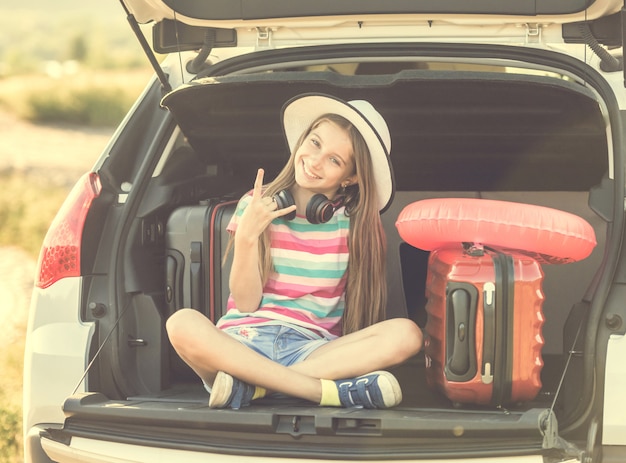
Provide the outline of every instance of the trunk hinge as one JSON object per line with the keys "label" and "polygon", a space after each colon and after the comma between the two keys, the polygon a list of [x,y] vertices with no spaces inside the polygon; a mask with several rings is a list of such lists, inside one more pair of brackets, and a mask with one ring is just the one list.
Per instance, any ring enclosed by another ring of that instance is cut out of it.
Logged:
{"label": "trunk hinge", "polygon": [[526,29],[525,43],[530,44],[541,43],[541,30],[542,26],[537,23],[526,23],[524,25]]}
{"label": "trunk hinge", "polygon": [[256,47],[257,49],[261,48],[265,49],[266,48],[273,48],[272,41],[272,35],[273,29],[269,27],[256,27],[257,34]]}
{"label": "trunk hinge", "polygon": [[540,417],[539,428],[543,435],[543,445],[542,445],[544,449],[557,448],[558,446],[558,424],[555,416],[552,410],[546,410]]}
{"label": "trunk hinge", "polygon": [[551,409],[546,409],[539,418],[539,429],[543,436],[542,448],[546,450],[551,449],[559,450],[562,454],[563,457],[573,459],[573,461],[581,461],[581,457],[583,453],[577,446],[559,436],[558,431],[558,423],[556,417]]}

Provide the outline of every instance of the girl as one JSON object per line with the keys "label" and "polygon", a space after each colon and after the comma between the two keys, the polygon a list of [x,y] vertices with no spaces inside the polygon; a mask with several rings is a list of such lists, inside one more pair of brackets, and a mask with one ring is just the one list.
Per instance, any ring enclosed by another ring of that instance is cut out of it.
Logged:
{"label": "girl", "polygon": [[177,353],[202,379],[210,394],[209,407],[240,408],[272,391],[305,399],[327,406],[386,408],[396,406],[402,399],[400,386],[392,373],[379,370],[399,364],[420,351],[422,344],[422,332],[411,320],[398,318],[386,320],[385,239],[379,213],[387,208],[393,196],[393,177],[389,161],[390,135],[384,119],[368,102],[362,100],[346,102],[328,95],[306,94],[293,99],[283,107],[283,128],[292,153],[287,164],[273,182],[263,187],[263,170],[259,169],[253,190],[242,198],[228,228],[234,253],[229,282],[231,291],[226,314],[214,325],[198,311],[191,309],[178,310],[167,322],[168,336]]}

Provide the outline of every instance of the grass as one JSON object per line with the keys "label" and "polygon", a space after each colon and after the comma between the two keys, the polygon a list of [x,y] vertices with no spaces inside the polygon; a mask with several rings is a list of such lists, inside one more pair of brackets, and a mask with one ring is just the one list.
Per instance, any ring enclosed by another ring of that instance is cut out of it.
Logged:
{"label": "grass", "polygon": [[129,71],[82,71],[74,75],[66,75],[61,78],[54,78],[43,75],[15,76],[2,80],[0,87],[0,107],[22,118],[41,123],[63,123],[78,124],[94,127],[113,127],[119,123],[147,83],[152,73],[148,68]]}
{"label": "grass", "polygon": [[[39,175],[35,178],[28,174],[16,171],[0,172],[0,184],[4,186],[0,191],[0,246],[11,246],[23,249],[34,259],[36,259],[46,231],[69,191],[68,187],[57,185]],[[15,335],[10,335],[0,343],[0,371],[2,371],[2,382],[0,382],[0,463],[17,463],[22,461],[22,375],[25,340],[26,320],[22,320],[14,327],[10,327]]]}
{"label": "grass", "polygon": [[4,185],[0,192],[0,246],[16,246],[26,251],[36,259],[46,232],[52,220],[69,191],[67,188],[59,186],[39,175],[35,178],[30,178],[27,174],[16,171],[0,173],[0,184]]}
{"label": "grass", "polygon": [[3,380],[0,384],[0,463],[17,463],[22,461],[22,377],[24,342],[23,336],[10,341],[0,349],[0,369],[3,373]]}
{"label": "grass", "polygon": [[122,120],[131,99],[116,89],[104,88],[92,88],[90,89],[70,89],[56,93],[47,93],[31,95],[28,99],[28,108],[30,119],[36,122],[59,122],[75,124],[84,123],[91,126],[111,126]]}

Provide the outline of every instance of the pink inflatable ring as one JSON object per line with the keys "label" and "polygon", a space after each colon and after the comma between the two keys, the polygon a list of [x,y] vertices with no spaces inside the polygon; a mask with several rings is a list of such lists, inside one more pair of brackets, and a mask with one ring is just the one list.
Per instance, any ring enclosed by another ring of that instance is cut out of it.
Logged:
{"label": "pink inflatable ring", "polygon": [[463,243],[469,243],[492,247],[503,251],[528,255],[544,263],[558,264],[579,261],[589,256],[596,244],[595,232],[591,225],[580,217],[566,212],[541,206],[494,200],[463,198],[434,198],[415,202],[406,206],[398,216],[396,226],[402,239],[413,246],[428,251],[440,248],[457,246]]}

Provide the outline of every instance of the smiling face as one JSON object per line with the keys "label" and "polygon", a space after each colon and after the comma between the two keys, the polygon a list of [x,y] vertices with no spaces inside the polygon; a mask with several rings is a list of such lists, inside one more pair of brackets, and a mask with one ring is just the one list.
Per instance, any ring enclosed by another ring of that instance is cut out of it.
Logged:
{"label": "smiling face", "polygon": [[348,132],[333,122],[327,120],[323,120],[311,130],[295,153],[295,174],[296,184],[299,188],[307,190],[314,194],[322,193],[329,198],[333,198],[342,184],[354,184],[356,180],[355,166],[352,143]]}

